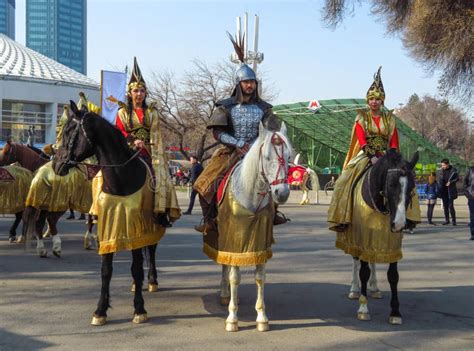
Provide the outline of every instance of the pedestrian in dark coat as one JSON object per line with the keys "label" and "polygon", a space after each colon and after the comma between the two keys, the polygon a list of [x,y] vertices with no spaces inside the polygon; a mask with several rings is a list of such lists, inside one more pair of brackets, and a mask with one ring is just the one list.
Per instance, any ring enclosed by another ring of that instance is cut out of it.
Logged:
{"label": "pedestrian in dark coat", "polygon": [[[191,156],[190,159],[192,165],[190,175],[190,180],[191,186],[192,186],[199,176],[203,170],[203,168],[201,164],[200,164],[195,156]],[[192,190],[190,197],[190,202],[187,211],[182,214],[186,215],[191,215],[197,193],[194,189],[193,187]]]}
{"label": "pedestrian in dark coat", "polygon": [[455,226],[456,224],[456,214],[454,206],[454,201],[458,196],[456,187],[456,183],[459,179],[458,173],[456,169],[452,166],[450,164],[448,159],[443,159],[441,162],[441,169],[439,172],[438,178],[439,192],[438,196],[442,199],[444,211],[445,219],[444,225],[448,225],[450,221],[449,215],[451,215],[452,225]]}

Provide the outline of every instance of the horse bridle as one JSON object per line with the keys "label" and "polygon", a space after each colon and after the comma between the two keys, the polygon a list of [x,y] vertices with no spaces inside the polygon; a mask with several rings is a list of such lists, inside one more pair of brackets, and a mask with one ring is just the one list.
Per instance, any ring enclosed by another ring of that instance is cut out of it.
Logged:
{"label": "horse bridle", "polygon": [[[86,140],[88,144],[92,147],[94,146],[91,140],[88,136],[83,124],[87,113],[85,113],[83,117],[79,121],[73,118],[72,121],[77,124],[70,139],[68,145],[68,153],[65,162],[62,164],[66,164],[74,166],[81,165],[91,165],[88,163],[80,162],[71,160],[73,147],[80,132],[82,133]],[[140,149],[134,153],[131,157],[124,162],[120,164],[104,165],[100,165],[101,168],[105,168],[122,167],[126,165],[140,154],[141,150]]]}
{"label": "horse bridle", "polygon": [[385,179],[384,190],[379,193],[380,196],[382,196],[384,204],[385,209],[380,209],[377,205],[375,201],[370,186],[371,182],[370,175],[371,177],[371,172],[373,169],[373,167],[371,167],[368,173],[368,181],[369,185],[368,188],[370,200],[373,207],[376,211],[386,215],[390,214],[390,210],[386,205],[387,201],[388,187],[388,175],[391,173],[401,173],[400,177],[402,176],[406,176],[406,170],[404,170],[400,168],[392,168],[387,170],[387,175]]}
{"label": "horse bridle", "polygon": [[[260,174],[266,183],[269,187],[284,183],[288,180],[285,178],[278,178],[281,169],[285,167],[286,163],[283,153],[284,147],[286,145],[283,139],[275,132],[274,132],[271,138],[271,143],[273,147],[278,158],[278,166],[274,180],[270,182],[266,174],[265,175],[265,170],[263,166],[263,161],[262,152],[263,144],[261,145],[259,153],[260,166],[261,166]],[[277,146],[281,146],[281,153],[278,152]]]}

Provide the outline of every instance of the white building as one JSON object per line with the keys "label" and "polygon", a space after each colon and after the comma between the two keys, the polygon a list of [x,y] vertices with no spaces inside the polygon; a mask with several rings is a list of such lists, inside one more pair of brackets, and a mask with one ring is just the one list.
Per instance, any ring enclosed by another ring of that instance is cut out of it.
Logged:
{"label": "white building", "polygon": [[4,144],[7,137],[12,136],[15,142],[26,142],[26,132],[30,126],[34,126],[35,132],[35,144],[40,144],[54,143],[56,136],[56,125],[58,118],[62,115],[63,106],[71,100],[77,101],[79,92],[84,92],[90,101],[99,104],[100,100],[100,91],[99,84],[93,80],[16,42],[5,35],[0,34],[0,125],[1,129],[0,140],[0,146]]}

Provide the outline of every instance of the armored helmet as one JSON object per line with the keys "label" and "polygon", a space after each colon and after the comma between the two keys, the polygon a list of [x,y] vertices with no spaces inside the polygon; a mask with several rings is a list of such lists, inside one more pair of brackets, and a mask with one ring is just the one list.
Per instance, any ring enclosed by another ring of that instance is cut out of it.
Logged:
{"label": "armored helmet", "polygon": [[256,75],[253,69],[245,63],[245,56],[244,37],[237,37],[233,38],[231,34],[227,32],[228,36],[232,43],[236,53],[237,57],[240,62],[240,66],[236,71],[234,75],[234,81],[236,85],[242,81],[249,80],[253,80],[257,81]]}

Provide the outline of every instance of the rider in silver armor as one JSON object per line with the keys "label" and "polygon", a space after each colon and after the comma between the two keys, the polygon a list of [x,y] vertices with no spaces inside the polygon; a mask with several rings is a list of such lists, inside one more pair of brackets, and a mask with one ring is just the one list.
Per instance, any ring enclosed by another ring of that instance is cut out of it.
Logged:
{"label": "rider in silver armor", "polygon": [[[208,164],[195,183],[194,188],[200,195],[200,202],[203,210],[204,224],[194,228],[199,231],[204,232],[215,229],[215,218],[217,214],[216,197],[218,185],[227,172],[247,153],[252,143],[257,139],[259,131],[260,122],[269,130],[277,132],[280,128],[280,123],[272,111],[272,105],[262,100],[258,93],[258,82],[255,72],[245,63],[242,56],[241,61],[242,63],[235,73],[235,87],[230,98],[219,101],[207,127],[212,130],[214,136],[222,145],[214,154]],[[275,224],[285,223],[287,219],[283,216],[275,216]]]}

